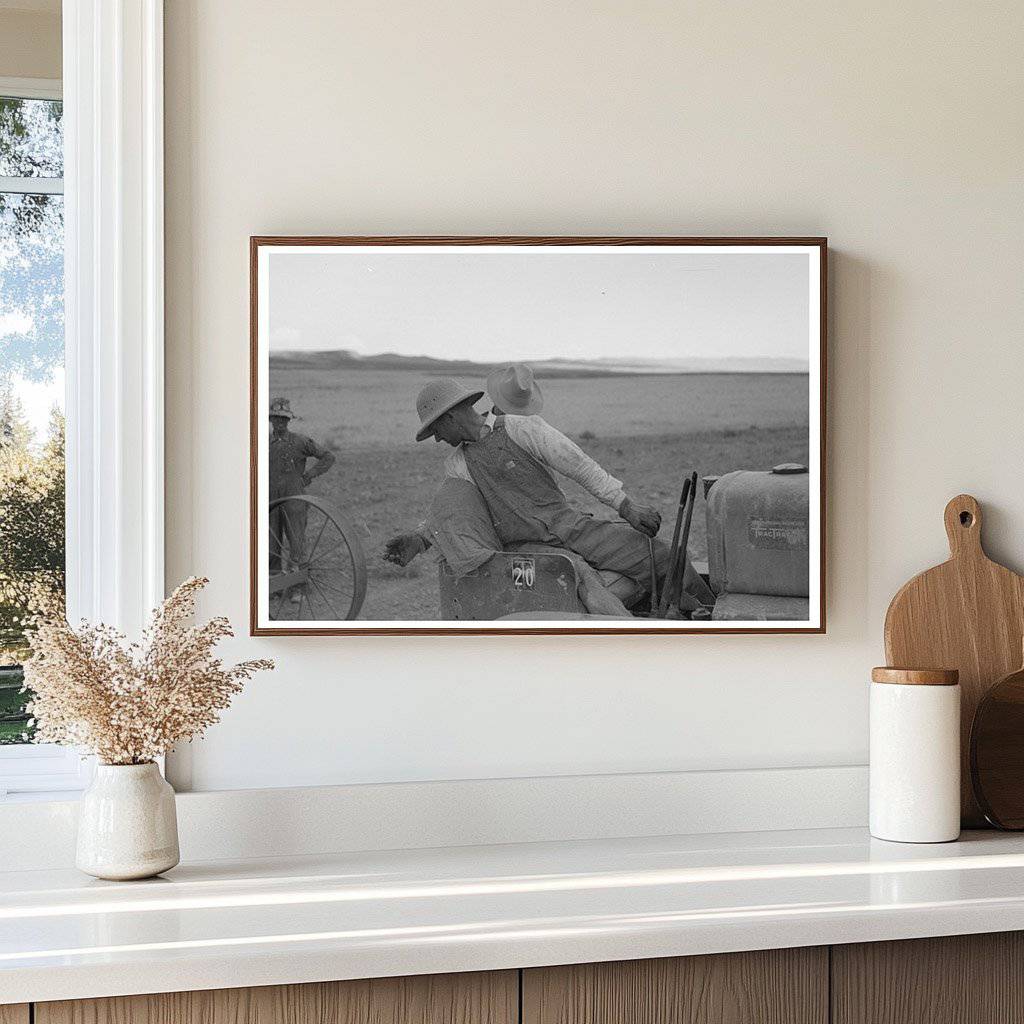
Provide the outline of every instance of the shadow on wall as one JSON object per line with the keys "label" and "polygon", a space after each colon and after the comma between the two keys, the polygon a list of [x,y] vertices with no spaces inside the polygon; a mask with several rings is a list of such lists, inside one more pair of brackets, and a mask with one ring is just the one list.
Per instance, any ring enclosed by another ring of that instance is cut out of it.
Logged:
{"label": "shadow on wall", "polygon": [[870,388],[874,343],[879,327],[873,316],[878,294],[886,290],[877,270],[866,261],[836,248],[828,252],[828,367],[829,393],[827,397],[827,532],[826,593],[830,634],[838,621],[863,634],[844,638],[850,641],[881,636],[881,622],[869,622],[869,582],[867,557],[847,565],[839,556],[841,552],[868,552],[871,522],[869,485],[871,430],[848,430],[840,446],[831,425],[836,423],[870,425]]}

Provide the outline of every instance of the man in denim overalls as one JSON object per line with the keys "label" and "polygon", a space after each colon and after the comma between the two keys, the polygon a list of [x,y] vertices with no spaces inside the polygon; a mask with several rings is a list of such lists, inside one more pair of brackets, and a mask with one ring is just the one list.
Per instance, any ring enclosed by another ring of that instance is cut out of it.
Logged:
{"label": "man in denim overalls", "polygon": [[[328,470],[335,462],[334,454],[306,436],[290,431],[289,425],[294,416],[287,398],[274,398],[270,404],[269,417],[272,427],[269,445],[269,498],[273,501],[304,493],[311,481]],[[282,571],[282,545],[286,542],[291,567],[301,566],[305,559],[307,505],[300,501],[281,501],[270,509],[269,569],[272,574]],[[288,599],[297,604],[301,599],[300,587],[292,587]],[[309,459],[317,460],[307,469]]]}
{"label": "man in denim overalls", "polygon": [[[654,507],[638,503],[625,494],[621,484],[564,435],[538,416],[498,416],[490,427],[474,406],[484,393],[468,389],[450,378],[427,383],[418,396],[417,407],[421,422],[417,441],[431,437],[456,449],[445,463],[446,476],[469,480],[476,485],[488,506],[497,535],[505,547],[532,542],[564,547],[580,555],[597,570],[613,570],[644,586],[649,580],[652,545],[658,579],[663,581],[669,567],[669,547],[655,538],[662,518]],[[553,470],[572,478],[621,517],[618,521],[598,519],[570,504],[555,479]],[[388,544],[388,558],[404,565],[430,544],[421,532],[395,538]],[[687,560],[683,584],[694,607],[715,601],[711,592]]]}

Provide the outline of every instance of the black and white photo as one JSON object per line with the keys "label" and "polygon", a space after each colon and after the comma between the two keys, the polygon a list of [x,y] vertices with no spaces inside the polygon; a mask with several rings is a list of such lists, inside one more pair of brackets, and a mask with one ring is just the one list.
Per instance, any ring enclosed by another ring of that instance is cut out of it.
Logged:
{"label": "black and white photo", "polygon": [[824,240],[818,239],[252,239],[252,629],[258,633],[823,631]]}

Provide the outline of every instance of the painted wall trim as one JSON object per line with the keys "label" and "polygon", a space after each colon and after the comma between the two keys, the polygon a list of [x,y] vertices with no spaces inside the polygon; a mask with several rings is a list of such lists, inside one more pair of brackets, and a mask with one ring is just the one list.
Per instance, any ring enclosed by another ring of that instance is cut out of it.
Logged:
{"label": "painted wall trim", "polygon": [[[867,765],[775,769],[549,777],[230,791],[179,794],[178,811],[183,861],[192,861],[314,855],[342,852],[670,835],[726,833],[865,826],[867,822]],[[72,867],[78,804],[62,802],[0,804],[0,862],[7,871]]]}
{"label": "painted wall trim", "polygon": [[28,99],[37,99],[58,100],[62,99],[62,83],[60,79],[0,76],[0,95]]}
{"label": "painted wall trim", "polygon": [[134,633],[164,593],[163,475],[164,366],[163,283],[163,0],[65,0],[63,12],[66,232],[67,491],[68,611],[71,620],[86,615]]}

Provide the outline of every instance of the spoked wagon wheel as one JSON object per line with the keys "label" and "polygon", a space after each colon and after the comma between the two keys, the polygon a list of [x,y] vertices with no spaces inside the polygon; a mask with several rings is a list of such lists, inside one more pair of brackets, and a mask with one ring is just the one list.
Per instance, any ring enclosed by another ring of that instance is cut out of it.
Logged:
{"label": "spoked wagon wheel", "polygon": [[[276,620],[301,621],[337,621],[357,618],[366,593],[366,558],[353,527],[334,507],[318,498],[310,495],[294,495],[271,501],[271,542],[281,553],[281,569],[272,571],[269,578],[270,618]],[[289,540],[296,536],[303,539],[295,546],[300,549],[293,554]]]}

